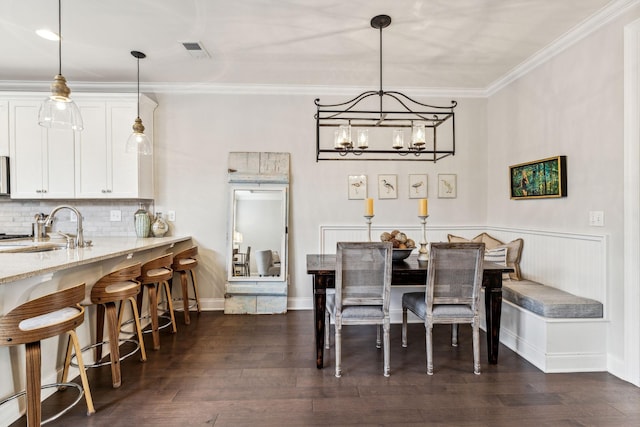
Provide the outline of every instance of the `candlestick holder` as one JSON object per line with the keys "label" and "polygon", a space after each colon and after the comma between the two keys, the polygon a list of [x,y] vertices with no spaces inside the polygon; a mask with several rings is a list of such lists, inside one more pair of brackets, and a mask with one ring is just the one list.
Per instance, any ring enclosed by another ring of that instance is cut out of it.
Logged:
{"label": "candlestick holder", "polygon": [[428,215],[423,216],[421,215],[418,217],[421,219],[422,229],[422,239],[420,243],[420,247],[419,251],[418,260],[420,262],[425,262],[429,260],[429,255],[427,246],[426,231],[426,220],[428,217]]}
{"label": "candlestick holder", "polygon": [[368,232],[368,241],[370,242],[372,241],[371,236],[371,230],[372,218],[375,216],[373,215],[364,215],[366,221]]}

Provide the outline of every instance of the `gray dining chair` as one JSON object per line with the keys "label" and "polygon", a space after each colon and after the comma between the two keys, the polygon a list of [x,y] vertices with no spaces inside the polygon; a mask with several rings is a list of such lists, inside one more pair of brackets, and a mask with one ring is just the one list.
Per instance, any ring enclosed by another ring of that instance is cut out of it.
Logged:
{"label": "gray dining chair", "polygon": [[259,276],[280,276],[280,264],[275,265],[273,257],[273,251],[269,250],[264,250],[260,251],[255,251],[255,259],[258,272]]}
{"label": "gray dining chair", "polygon": [[335,324],[335,377],[341,377],[342,325],[382,325],[383,330],[384,376],[390,376],[390,356],[389,339],[390,323],[389,308],[392,265],[392,244],[388,242],[337,242],[335,293],[327,295],[326,309]]}
{"label": "gray dining chair", "polygon": [[426,284],[426,292],[418,292],[404,293],[402,297],[402,346],[407,348],[407,311],[409,310],[424,321],[426,340],[426,358],[427,374],[433,375],[432,336],[433,324],[452,324],[452,345],[457,345],[457,324],[468,324],[472,325],[474,374],[480,374],[479,325],[479,299],[483,273],[484,243],[431,243]]}

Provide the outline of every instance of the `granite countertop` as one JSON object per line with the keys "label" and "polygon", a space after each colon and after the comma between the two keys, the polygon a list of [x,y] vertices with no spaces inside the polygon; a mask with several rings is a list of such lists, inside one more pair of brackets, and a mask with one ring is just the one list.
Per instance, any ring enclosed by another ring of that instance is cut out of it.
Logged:
{"label": "granite countertop", "polygon": [[12,253],[0,252],[0,284],[11,282],[34,276],[111,258],[188,240],[191,236],[169,236],[171,237],[153,238],[119,237],[95,237],[91,238],[93,244],[89,247],[73,249],[60,249],[42,252],[20,253]]}

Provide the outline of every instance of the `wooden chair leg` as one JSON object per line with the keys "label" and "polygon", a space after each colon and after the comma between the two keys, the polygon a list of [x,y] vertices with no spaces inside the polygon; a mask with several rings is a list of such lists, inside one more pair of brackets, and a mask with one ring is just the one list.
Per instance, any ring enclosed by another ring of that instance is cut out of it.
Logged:
{"label": "wooden chair leg", "polygon": [[402,347],[406,348],[407,346],[407,308],[403,306],[402,311]]}
{"label": "wooden chair leg", "polygon": [[[102,304],[97,304],[96,309],[96,342],[101,342],[104,338],[104,330],[105,308]],[[102,346],[96,346],[95,351],[95,362],[99,362],[102,358]]]}
{"label": "wooden chair leg", "polygon": [[144,286],[146,287],[148,292],[149,308],[149,312],[151,319],[152,328],[153,350],[159,350],[160,346],[159,327],[159,323],[157,309],[157,293],[156,284],[149,284]]}
{"label": "wooden chair leg", "polygon": [[[113,388],[118,388],[121,384],[120,353],[119,350],[119,334],[117,310],[115,303],[111,302],[105,304],[109,337],[109,339],[112,381]],[[98,338],[98,342],[102,339]]]}
{"label": "wooden chair leg", "polygon": [[335,344],[334,342],[335,348],[335,376],[339,378],[341,375],[341,325],[338,324],[340,323],[336,318],[335,327]]}
{"label": "wooden chair leg", "polygon": [[197,284],[196,275],[193,269],[189,271],[191,278],[194,292],[194,296],[196,303],[197,312],[201,314],[201,309],[199,295]]}
{"label": "wooden chair leg", "polygon": [[38,341],[31,343],[26,343],[26,379],[27,413],[27,423],[28,427],[39,427],[41,423],[41,343]]}
{"label": "wooden chair leg", "polygon": [[71,364],[73,349],[73,344],[71,341],[71,337],[69,337],[68,340],[66,353],[64,365],[62,375],[61,383],[65,383],[68,382],[68,377],[70,364]]}
{"label": "wooden chair leg", "polygon": [[179,273],[181,285],[182,294],[183,310],[184,321],[186,325],[190,324],[189,306],[188,289],[188,284],[187,275],[186,271],[180,271]]}
{"label": "wooden chair leg", "polygon": [[433,375],[433,366],[432,343],[432,331],[433,325],[425,323],[426,347],[426,366],[428,375]]}
{"label": "wooden chair leg", "polygon": [[458,324],[455,324],[455,323],[451,325],[451,344],[453,347],[457,347],[458,345]]}
{"label": "wooden chair leg", "polygon": [[174,313],[174,308],[171,295],[170,286],[168,281],[163,281],[160,285],[164,287],[165,292],[165,296],[167,300],[168,306],[168,310],[170,315],[172,327],[172,333],[176,333],[177,332],[177,328]]}
{"label": "wooden chair leg", "polygon": [[[136,300],[134,297],[130,297],[129,300],[131,303],[132,311],[132,315],[135,323],[136,331],[140,348],[140,360],[144,363],[147,359],[146,352],[144,343],[142,330],[140,322],[140,318],[139,313],[137,307]],[[121,324],[121,317],[118,323]]]}
{"label": "wooden chair leg", "polygon": [[88,379],[86,373],[85,367],[83,362],[82,353],[78,338],[75,330],[69,331],[70,339],[73,344],[76,354],[76,358],[78,366],[82,384],[84,391],[85,400],[87,405],[87,415],[95,414],[95,410],[90,389]]}
{"label": "wooden chair leg", "polygon": [[383,338],[384,366],[383,373],[385,377],[390,377],[390,319],[385,319],[383,326]]}

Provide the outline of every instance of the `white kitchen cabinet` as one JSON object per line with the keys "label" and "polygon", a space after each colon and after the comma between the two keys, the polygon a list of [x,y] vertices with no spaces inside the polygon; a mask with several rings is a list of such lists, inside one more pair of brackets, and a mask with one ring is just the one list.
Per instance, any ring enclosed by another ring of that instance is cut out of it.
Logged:
{"label": "white kitchen cabinet", "polygon": [[8,101],[4,100],[0,100],[0,156],[9,156],[9,106]]}
{"label": "white kitchen cabinet", "polygon": [[38,114],[42,99],[26,99],[24,100],[9,101],[9,145],[11,184],[11,197],[15,199],[64,199],[73,198],[75,193],[74,182],[75,177],[74,132],[70,130],[47,129],[38,125]]}
{"label": "white kitchen cabinet", "polygon": [[[154,197],[153,172],[153,156],[144,156],[125,152],[126,142],[132,131],[132,126],[137,114],[136,95],[103,101],[79,101],[78,105],[82,114],[85,130],[76,136],[76,198],[133,198],[150,199]],[[141,115],[145,128],[145,132],[152,140],[154,102],[143,96],[141,100]]]}

